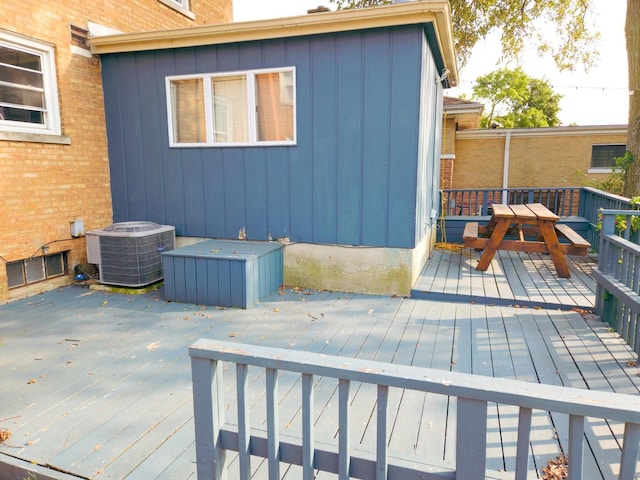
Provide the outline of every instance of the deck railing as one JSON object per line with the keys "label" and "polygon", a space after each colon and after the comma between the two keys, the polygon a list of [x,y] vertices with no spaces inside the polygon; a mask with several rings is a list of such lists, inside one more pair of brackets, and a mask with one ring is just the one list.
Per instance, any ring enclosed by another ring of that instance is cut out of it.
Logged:
{"label": "deck railing", "polygon": [[550,187],[548,188],[528,188],[468,189],[448,189],[442,191],[442,210],[445,215],[475,216],[480,215],[490,215],[491,205],[495,203],[517,204],[530,203],[541,203],[559,216],[578,216],[581,187],[574,187],[562,188]]}
{"label": "deck railing", "polygon": [[599,232],[596,227],[599,223],[599,213],[601,209],[627,210],[633,208],[629,199],[590,187],[570,187],[562,188],[548,187],[546,188],[467,189],[449,189],[441,191],[442,214],[446,223],[447,217],[458,216],[477,216],[490,215],[492,203],[520,204],[525,203],[541,203],[562,218],[571,217],[581,217],[589,222],[591,228],[581,232],[596,251],[599,244]]}
{"label": "deck railing", "polygon": [[[267,458],[269,480],[280,480],[280,463],[302,466],[303,480],[312,480],[317,470],[337,474],[339,479],[454,479],[477,480],[495,477],[496,473],[489,473],[486,468],[488,403],[517,406],[519,411],[517,433],[515,480],[527,478],[533,411],[553,412],[568,415],[569,423],[568,445],[563,446],[568,458],[568,472],[572,480],[582,480],[585,443],[586,417],[624,423],[620,462],[619,480],[635,479],[640,437],[640,397],[599,391],[575,389],[408,366],[202,339],[190,346],[192,372],[198,480],[225,478],[225,451],[238,451],[239,479],[248,480],[251,474],[251,456]],[[456,463],[436,466],[398,460],[388,454],[388,443],[392,422],[388,406],[391,389],[404,389],[447,396],[457,401]],[[350,393],[360,382],[377,385],[376,442],[369,454],[358,454],[350,445]],[[331,378],[337,383],[339,431],[337,445],[321,446],[315,440],[314,386],[318,377]],[[302,413],[302,425],[300,437],[289,441],[280,434],[278,381],[282,372],[293,372],[300,377],[300,409]],[[264,392],[251,397],[251,403],[265,396],[267,435],[258,435],[249,423],[250,400],[248,370],[250,366],[265,370]],[[223,397],[223,361],[235,365],[237,428],[225,423],[225,411],[228,406]]]}
{"label": "deck railing", "polygon": [[637,235],[638,231],[634,224],[640,220],[640,211],[620,210],[601,210],[601,225],[600,248],[597,268],[592,271],[597,284],[596,297],[596,313],[622,336],[638,355],[640,354],[640,247],[637,243]]}

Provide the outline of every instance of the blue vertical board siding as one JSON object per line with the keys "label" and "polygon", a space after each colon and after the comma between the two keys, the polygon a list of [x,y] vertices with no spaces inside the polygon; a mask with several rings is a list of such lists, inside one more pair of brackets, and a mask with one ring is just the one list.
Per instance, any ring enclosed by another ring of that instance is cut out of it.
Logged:
{"label": "blue vertical board siding", "polygon": [[208,293],[207,298],[206,305],[223,305],[221,298],[219,285],[220,279],[220,275],[219,270],[221,263],[216,261],[212,261],[206,260],[207,270],[207,289]]}
{"label": "blue vertical board siding", "polygon": [[360,245],[362,241],[362,230],[361,226],[363,194],[362,188],[363,162],[362,148],[363,140],[363,95],[353,95],[353,85],[362,85],[364,81],[362,60],[362,35],[355,33],[340,36],[337,42],[338,94],[337,103],[337,120],[336,127],[338,132],[337,171],[337,243],[349,245]]}
{"label": "blue vertical board siding", "polygon": [[286,47],[287,64],[296,65],[297,144],[295,148],[291,148],[289,153],[290,165],[290,195],[288,200],[289,204],[291,223],[290,229],[285,236],[298,241],[309,242],[313,237],[313,198],[312,189],[313,183],[312,148],[312,122],[308,120],[314,117],[310,93],[311,89],[310,46],[311,40],[306,37],[294,41],[287,42]]}
{"label": "blue vertical board siding", "polygon": [[105,98],[105,113],[106,129],[108,140],[110,185],[111,186],[113,218],[130,219],[126,210],[128,202],[128,191],[126,187],[126,175],[124,169],[126,158],[126,153],[125,141],[122,130],[123,106],[120,100],[120,69],[118,65],[121,56],[107,55],[100,58],[103,84],[103,94]]}
{"label": "blue vertical board siding", "polygon": [[267,193],[268,229],[267,235],[273,238],[280,238],[288,236],[290,229],[290,206],[291,197],[289,193],[291,181],[289,174],[289,148],[283,147],[276,147],[266,151],[265,157],[267,169],[267,181],[270,187]]}
{"label": "blue vertical board siding", "polygon": [[337,164],[336,159],[338,146],[336,125],[337,97],[336,45],[334,36],[323,36],[314,40],[311,45],[311,96],[313,104],[312,141],[313,181],[313,243],[336,243],[336,198],[335,191],[337,183]]}
{"label": "blue vertical board siding", "polygon": [[195,280],[196,285],[195,288],[196,292],[194,297],[196,305],[208,305],[208,293],[210,289],[208,281],[208,262],[200,260],[196,262],[195,269],[195,274],[191,281]]}
{"label": "blue vertical board siding", "polygon": [[412,28],[399,28],[391,32],[391,104],[390,127],[392,131],[390,136],[391,167],[389,171],[388,219],[389,243],[409,248],[413,246],[416,218],[416,177],[418,157],[418,138],[420,123],[420,99],[422,44],[423,34]]}
{"label": "blue vertical board siding", "polygon": [[[423,26],[418,25],[299,37],[134,53],[107,54],[102,56],[114,217],[116,221],[146,219],[175,226],[177,235],[235,238],[244,226],[250,239],[263,240],[285,236],[297,242],[412,248],[419,241],[424,217],[433,204],[434,187],[426,182],[437,172],[438,153],[433,139],[440,122],[433,119],[440,98],[437,89],[421,92],[428,85],[427,76],[432,75],[434,59]],[[165,76],[295,66],[296,70],[296,146],[210,147],[168,148]]]}
{"label": "blue vertical board siding", "polygon": [[223,150],[224,189],[225,193],[224,203],[227,216],[226,214],[225,237],[230,238],[238,238],[239,233],[242,228],[246,228],[246,189],[245,174],[244,153],[242,149],[232,148]]}
{"label": "blue vertical board siding", "polygon": [[150,128],[146,127],[155,123],[162,125],[158,120],[166,118],[166,110],[162,104],[157,104],[157,99],[164,95],[164,85],[158,81],[158,77],[155,73],[155,56],[144,55],[136,57],[137,69],[137,89],[139,93],[139,104],[141,111],[141,125],[145,126],[141,131],[143,174],[142,179],[145,196],[143,204],[146,209],[145,215],[139,218],[155,221],[163,220],[165,212],[163,190],[157,186],[164,184],[164,171],[160,166],[160,159],[163,153],[167,130],[162,128]]}
{"label": "blue vertical board siding", "polygon": [[205,157],[203,164],[203,175],[202,182],[205,183],[204,204],[203,204],[205,228],[204,233],[205,237],[221,238],[226,236],[226,231],[225,229],[227,214],[225,207],[224,171],[219,155],[213,158]]}
{"label": "blue vertical board siding", "polygon": [[246,231],[247,239],[263,239],[267,238],[269,229],[268,224],[267,193],[266,183],[264,180],[267,176],[267,169],[269,164],[267,156],[268,152],[262,149],[246,149],[245,153],[246,191],[247,212],[246,221]]}
{"label": "blue vertical board siding", "polygon": [[[418,194],[418,221],[416,227],[416,243],[420,242],[434,227],[434,221],[431,217],[431,210],[440,211],[439,201],[440,158],[441,146],[442,106],[442,85],[436,81],[438,75],[434,62],[424,62],[422,71],[421,126],[419,139]],[[431,52],[425,38],[422,46],[426,57],[431,57]]]}
{"label": "blue vertical board siding", "polygon": [[391,70],[389,36],[388,31],[380,30],[364,37],[364,83],[363,87],[364,103],[363,119],[364,123],[363,152],[363,201],[362,222],[363,234],[362,241],[363,245],[392,246],[387,242],[388,234],[388,205],[389,197],[388,184],[391,156],[389,149],[390,117],[390,90]]}
{"label": "blue vertical board siding", "polygon": [[[126,208],[127,216],[134,220],[142,220],[146,218],[146,204],[144,174],[144,154],[142,138],[142,132],[143,126],[141,116],[142,105],[139,100],[140,93],[137,87],[137,69],[139,65],[139,60],[137,54],[131,54],[121,58],[119,64],[121,72],[120,83],[120,94],[122,103],[128,107],[122,120],[124,143],[126,147],[126,161],[124,167],[125,183],[128,194]],[[137,158],[137,161],[127,161],[131,158]]]}
{"label": "blue vertical board siding", "polygon": [[193,149],[182,152],[181,161],[185,179],[184,202],[184,221],[185,223],[184,234],[188,236],[204,237],[205,233],[204,211],[203,207],[205,200],[204,190],[205,184],[201,181],[203,174],[203,165],[202,152],[198,150]]}
{"label": "blue vertical board siding", "polygon": [[240,61],[239,52],[240,46],[237,44],[229,44],[225,45],[221,45],[217,47],[217,71],[223,72],[228,71],[237,71],[240,67]]}

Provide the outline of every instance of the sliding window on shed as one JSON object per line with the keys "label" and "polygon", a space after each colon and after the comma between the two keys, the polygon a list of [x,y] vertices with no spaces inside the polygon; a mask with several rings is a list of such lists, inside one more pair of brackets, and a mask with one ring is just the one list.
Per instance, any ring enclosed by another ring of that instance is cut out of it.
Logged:
{"label": "sliding window on shed", "polygon": [[170,147],[272,145],[295,145],[296,106],[295,95],[295,68],[288,68],[183,76],[174,76],[166,78]]}

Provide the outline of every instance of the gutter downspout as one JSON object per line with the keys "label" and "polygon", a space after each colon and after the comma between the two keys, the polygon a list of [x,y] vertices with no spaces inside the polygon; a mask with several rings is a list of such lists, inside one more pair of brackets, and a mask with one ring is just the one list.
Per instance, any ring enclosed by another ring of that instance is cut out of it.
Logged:
{"label": "gutter downspout", "polygon": [[508,201],[508,193],[506,190],[508,187],[509,181],[509,165],[510,149],[511,133],[511,129],[506,132],[505,142],[505,146],[503,164],[503,175],[502,190],[503,188],[502,197],[502,203],[507,205]]}

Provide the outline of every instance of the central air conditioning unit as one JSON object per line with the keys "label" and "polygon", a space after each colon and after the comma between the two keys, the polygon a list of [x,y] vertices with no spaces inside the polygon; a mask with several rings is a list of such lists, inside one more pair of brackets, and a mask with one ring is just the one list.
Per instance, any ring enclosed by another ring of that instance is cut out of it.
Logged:
{"label": "central air conditioning unit", "polygon": [[175,227],[144,221],[134,221],[115,223],[100,230],[86,231],[87,256],[88,262],[98,265],[100,283],[131,287],[139,287],[148,285],[163,279],[161,253],[175,248]]}

